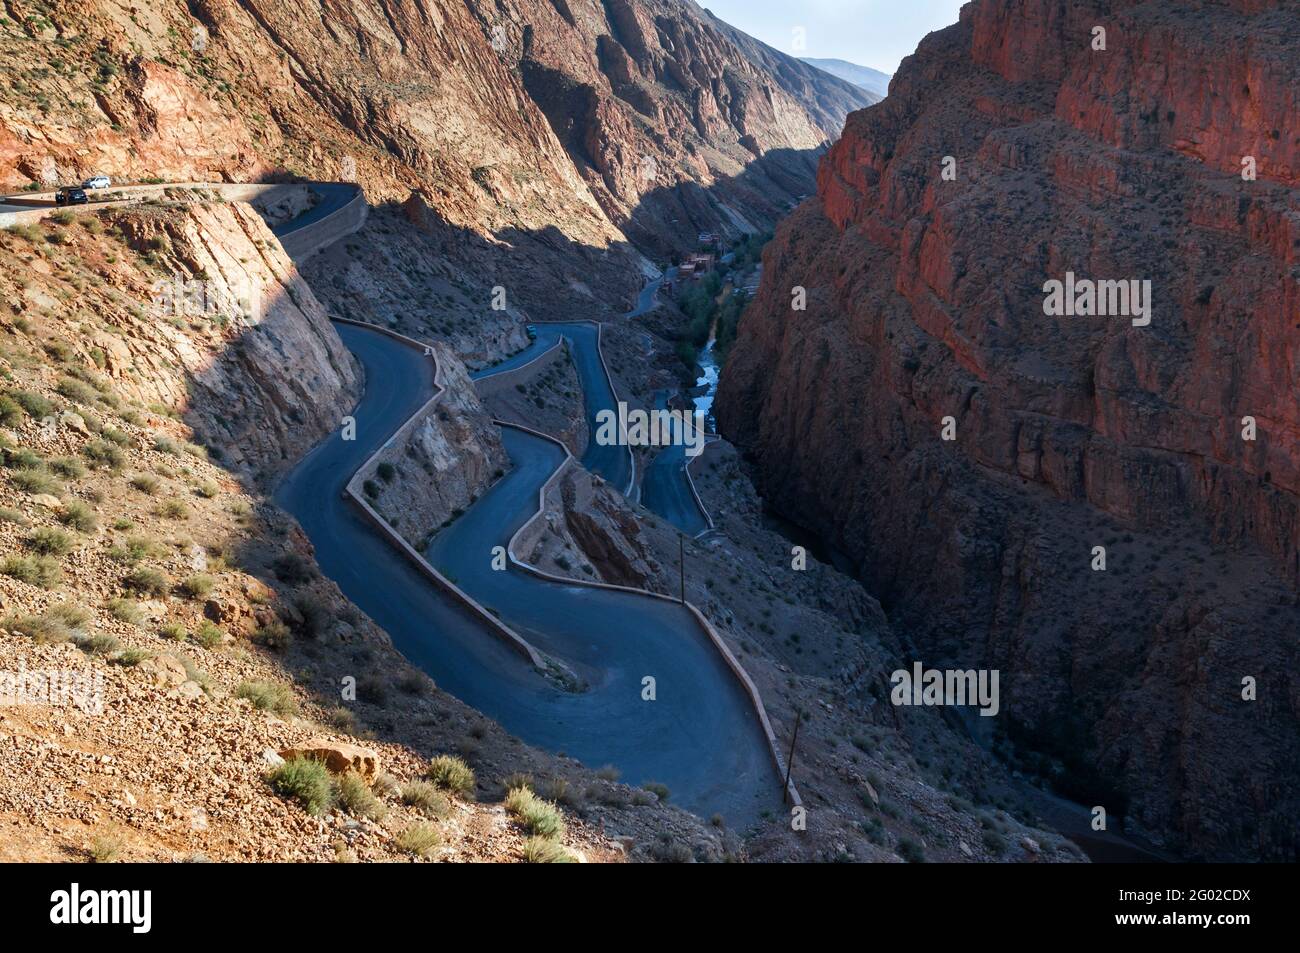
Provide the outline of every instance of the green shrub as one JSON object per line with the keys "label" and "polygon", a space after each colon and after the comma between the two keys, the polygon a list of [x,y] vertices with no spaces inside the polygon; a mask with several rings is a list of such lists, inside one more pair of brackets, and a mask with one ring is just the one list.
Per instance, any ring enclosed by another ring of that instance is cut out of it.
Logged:
{"label": "green shrub", "polygon": [[26,542],[27,547],[38,554],[57,556],[65,555],[72,549],[72,540],[68,533],[61,529],[54,527],[41,527],[32,531],[28,536]]}
{"label": "green shrub", "polygon": [[383,705],[387,702],[389,689],[388,684],[384,679],[374,675],[367,675],[358,682],[357,693],[359,699],[370,704]]}
{"label": "green shrub", "polygon": [[54,458],[49,461],[50,469],[58,475],[67,479],[80,479],[86,475],[86,467],[75,457],[62,456]]}
{"label": "green shrub", "polygon": [[77,501],[67,503],[59,516],[60,522],[77,530],[86,533],[92,532],[97,527],[97,519],[93,510],[85,504]]}
{"label": "green shrub", "polygon": [[334,783],[326,767],[321,762],[301,757],[292,757],[273,769],[268,776],[271,787],[282,796],[297,800],[310,815],[323,815],[333,806],[336,795]]}
{"label": "green shrub", "polygon": [[157,477],[149,474],[140,474],[131,478],[129,482],[134,489],[151,496],[156,494],[161,482]]}
{"label": "green shrub", "polygon": [[525,840],[523,847],[523,860],[528,863],[573,863],[577,860],[571,853],[553,839],[539,836],[532,836]]}
{"label": "green shrub", "polygon": [[187,637],[187,633],[183,625],[177,622],[169,622],[162,625],[159,630],[160,636],[175,641],[184,641]]}
{"label": "green shrub", "polygon": [[159,555],[159,548],[149,540],[143,537],[128,537],[124,543],[110,548],[108,552],[109,557],[118,562],[128,564],[134,564],[144,559]]}
{"label": "green shrub", "polygon": [[355,731],[356,724],[355,714],[345,706],[334,706],[327,712],[326,723],[343,732],[351,733]]}
{"label": "green shrub", "polygon": [[10,475],[10,480],[18,489],[28,493],[60,495],[62,491],[62,485],[49,474],[41,470],[23,470]]}
{"label": "green shrub", "polygon": [[189,508],[182,500],[176,499],[169,499],[160,505],[155,513],[161,517],[174,520],[185,520],[189,518],[190,514]]}
{"label": "green shrub", "polygon": [[291,714],[297,711],[298,703],[289,686],[280,683],[260,682],[242,682],[236,689],[236,697],[249,699],[256,708],[280,714]]}
{"label": "green shrub", "polygon": [[308,638],[315,639],[326,631],[333,619],[332,611],[316,593],[306,592],[300,594],[295,598],[294,605],[302,616],[301,633]]}
{"label": "green shrub", "polygon": [[542,837],[552,838],[562,836],[564,829],[564,819],[555,805],[540,798],[528,788],[520,787],[510,791],[504,802],[505,809],[517,818],[528,833]]}
{"label": "green shrub", "polygon": [[206,574],[195,574],[185,579],[180,585],[181,592],[190,599],[205,599],[211,592],[215,584],[214,578]]}
{"label": "green shrub", "polygon": [[0,563],[0,573],[47,590],[57,587],[62,579],[62,571],[57,561],[50,556],[9,556]]}
{"label": "green shrub", "polygon": [[63,604],[52,607],[39,615],[9,616],[0,622],[0,626],[11,632],[16,632],[41,643],[65,642],[82,633],[91,616],[89,612],[78,606],[67,604]]}
{"label": "green shrub", "polygon": [[7,395],[0,395],[0,425],[8,427],[16,427],[20,425],[25,417],[25,413],[19,404]]}
{"label": "green shrub", "polygon": [[473,792],[476,783],[474,772],[461,757],[450,755],[439,755],[432,759],[426,773],[428,778],[439,787],[463,796]]}
{"label": "green shrub", "polygon": [[196,643],[207,649],[215,649],[223,643],[225,632],[209,620],[202,620],[194,632],[193,638]]}
{"label": "green shrub", "polygon": [[995,829],[985,829],[982,834],[982,839],[985,846],[988,850],[996,856],[1001,856],[1005,851],[1007,847],[1007,842],[1003,836]]}
{"label": "green shrub", "polygon": [[135,647],[127,647],[120,652],[111,661],[115,664],[127,667],[133,667],[152,657],[152,653],[144,649]]}
{"label": "green shrub", "polygon": [[534,778],[529,774],[521,772],[513,772],[502,780],[502,784],[507,792],[519,788],[524,788],[536,792],[537,790],[537,785]]}
{"label": "green shrub", "polygon": [[6,522],[15,524],[21,526],[27,526],[30,522],[24,514],[15,509],[7,507],[0,507],[0,522]]}
{"label": "green shrub", "polygon": [[418,856],[427,858],[433,856],[441,842],[441,836],[437,829],[429,823],[416,821],[411,824],[398,834],[394,840],[395,845],[403,851]]}
{"label": "green shrub", "polygon": [[41,395],[31,391],[19,390],[10,392],[8,396],[15,402],[30,416],[38,420],[53,415],[55,411],[54,405],[47,399]]}
{"label": "green shrub", "polygon": [[56,389],[59,394],[79,403],[89,405],[93,405],[98,395],[94,388],[83,382],[70,377],[64,377],[58,383]]}
{"label": "green shrub", "polygon": [[40,470],[45,468],[43,457],[28,448],[16,448],[4,450],[4,463],[7,468],[21,470]]}
{"label": "green shrub", "polygon": [[296,553],[287,553],[272,562],[272,569],[279,580],[294,585],[298,585],[310,581],[314,576],[311,564],[303,557]]}
{"label": "green shrub", "polygon": [[125,465],[126,459],[125,454],[115,445],[103,439],[97,438],[87,442],[83,447],[81,451],[93,468],[100,469],[119,470]]}
{"label": "green shrub", "polygon": [[93,863],[112,863],[118,861],[124,852],[124,845],[121,839],[114,835],[100,834],[92,838],[89,854]]}
{"label": "green shrub", "polygon": [[127,590],[141,595],[158,597],[165,595],[170,586],[170,581],[164,573],[156,569],[145,567],[137,567],[129,572],[123,579],[123,585]]}
{"label": "green shrub", "polygon": [[374,793],[364,779],[354,771],[348,771],[338,779],[338,799],[340,804],[346,811],[354,816],[377,820],[382,819],[387,813],[387,807]]}
{"label": "green shrub", "polygon": [[450,815],[452,803],[439,790],[436,785],[426,781],[417,780],[405,784],[400,788],[399,795],[403,803],[414,808],[427,815],[441,819]]}
{"label": "green shrub", "polygon": [[661,783],[652,781],[642,784],[643,789],[656,795],[660,802],[667,802],[670,796],[670,791],[668,787]]}
{"label": "green shrub", "polygon": [[896,847],[896,851],[901,858],[910,863],[923,863],[925,860],[924,851],[920,844],[914,839],[907,837],[901,837]]}
{"label": "green shrub", "polygon": [[136,625],[141,624],[145,619],[144,612],[138,603],[133,600],[122,598],[113,598],[108,604],[109,615],[116,620]]}
{"label": "green shrub", "polygon": [[116,638],[106,633],[96,633],[89,635],[73,635],[72,640],[82,651],[92,655],[108,655],[120,650],[120,644]]}
{"label": "green shrub", "polygon": [[277,651],[285,651],[292,643],[292,636],[288,628],[283,622],[273,621],[259,627],[252,635],[252,641],[265,647]]}

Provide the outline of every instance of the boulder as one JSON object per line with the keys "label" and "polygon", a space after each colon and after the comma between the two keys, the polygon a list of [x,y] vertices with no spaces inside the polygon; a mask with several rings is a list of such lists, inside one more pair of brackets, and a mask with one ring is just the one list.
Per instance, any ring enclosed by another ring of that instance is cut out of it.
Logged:
{"label": "boulder", "polygon": [[369,782],[380,772],[380,760],[378,754],[372,750],[348,743],[336,741],[323,736],[313,738],[300,745],[280,750],[279,755],[286,760],[295,757],[304,757],[322,761],[331,772],[342,773],[352,769]]}
{"label": "boulder", "polygon": [[157,686],[163,688],[178,688],[186,683],[189,679],[184,665],[179,659],[169,655],[159,655],[144,660],[136,666],[136,671],[146,676]]}

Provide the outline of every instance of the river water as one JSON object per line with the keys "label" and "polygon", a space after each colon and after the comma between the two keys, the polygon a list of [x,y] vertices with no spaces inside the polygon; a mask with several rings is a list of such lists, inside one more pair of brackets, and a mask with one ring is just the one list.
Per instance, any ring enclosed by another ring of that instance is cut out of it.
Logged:
{"label": "river water", "polygon": [[695,410],[703,414],[707,430],[716,432],[716,426],[712,413],[712,408],[718,384],[720,370],[716,356],[716,336],[712,328],[709,339],[704,348],[698,355],[697,362],[699,370],[694,391],[698,392],[692,397]]}

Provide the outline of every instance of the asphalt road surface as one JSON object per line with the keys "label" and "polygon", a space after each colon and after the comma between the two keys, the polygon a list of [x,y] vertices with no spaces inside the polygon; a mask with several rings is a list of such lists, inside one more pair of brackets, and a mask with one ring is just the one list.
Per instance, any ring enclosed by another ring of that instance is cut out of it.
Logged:
{"label": "asphalt road surface", "polygon": [[[431,364],[420,352],[375,332],[338,324],[339,335],[365,368],[366,392],[356,410],[357,440],[344,442],[336,432],[316,447],[280,485],[274,499],[300,522],[315,547],[318,563],[350,599],[390,633],[397,648],[445,689],[496,720],[530,744],[570,754],[591,767],[614,764],[628,783],[660,782],[670,787],[672,802],[705,815],[720,813],[732,827],[747,827],[765,810],[780,811],[780,783],[747,695],[684,607],[635,595],[544,581],[513,567],[500,571],[491,569],[491,548],[503,545],[536,508],[538,489],[564,457],[555,443],[506,427],[502,438],[515,466],[456,521],[437,535],[428,553],[431,562],[540,649],[564,662],[586,683],[584,691],[567,691],[539,673],[451,599],[424,579],[343,497],[343,488],[353,471],[427,399],[433,388]],[[646,677],[654,678],[654,700],[644,700]],[[574,334],[595,333],[589,325],[574,325]],[[620,465],[612,455],[607,462],[617,477]]]}
{"label": "asphalt road surface", "polygon": [[[685,468],[688,461],[685,444],[679,442],[671,445],[658,452],[647,465],[642,478],[641,503],[649,509],[667,520],[690,537],[698,536],[709,529],[710,525],[698,504],[689,484]],[[655,409],[666,409],[665,391],[656,394]]]}

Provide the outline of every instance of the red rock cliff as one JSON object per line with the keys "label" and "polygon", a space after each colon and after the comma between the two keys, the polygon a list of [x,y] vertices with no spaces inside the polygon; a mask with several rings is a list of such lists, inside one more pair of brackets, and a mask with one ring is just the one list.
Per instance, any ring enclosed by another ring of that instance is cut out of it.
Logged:
{"label": "red rock cliff", "polygon": [[[751,452],[770,501],[848,549],[927,663],[1000,667],[1006,735],[1038,753],[1069,794],[1113,807],[1181,853],[1296,859],[1300,774],[1297,586],[1300,582],[1300,263],[1300,10],[1281,2],[976,2],[964,7],[960,24],[929,36],[899,70],[886,102],[854,114],[819,168],[818,194],[787,221],[765,254],[764,286],[744,317],[716,402],[723,431]],[[1043,285],[1070,272],[1081,278],[1150,280],[1153,308],[1147,327],[1121,317],[1045,315]],[[792,287],[807,288],[807,311],[792,311]],[[1257,679],[1258,701],[1242,701],[1242,678]],[[1107,570],[1092,569],[1093,547],[1106,546]],[[943,418],[954,418],[956,440],[940,439]],[[1256,440],[1242,439],[1245,416],[1255,419]],[[1105,50],[1093,49],[1094,27],[1105,28]],[[955,180],[941,177],[946,155],[955,161]],[[1242,180],[1247,155],[1257,178]]]}

